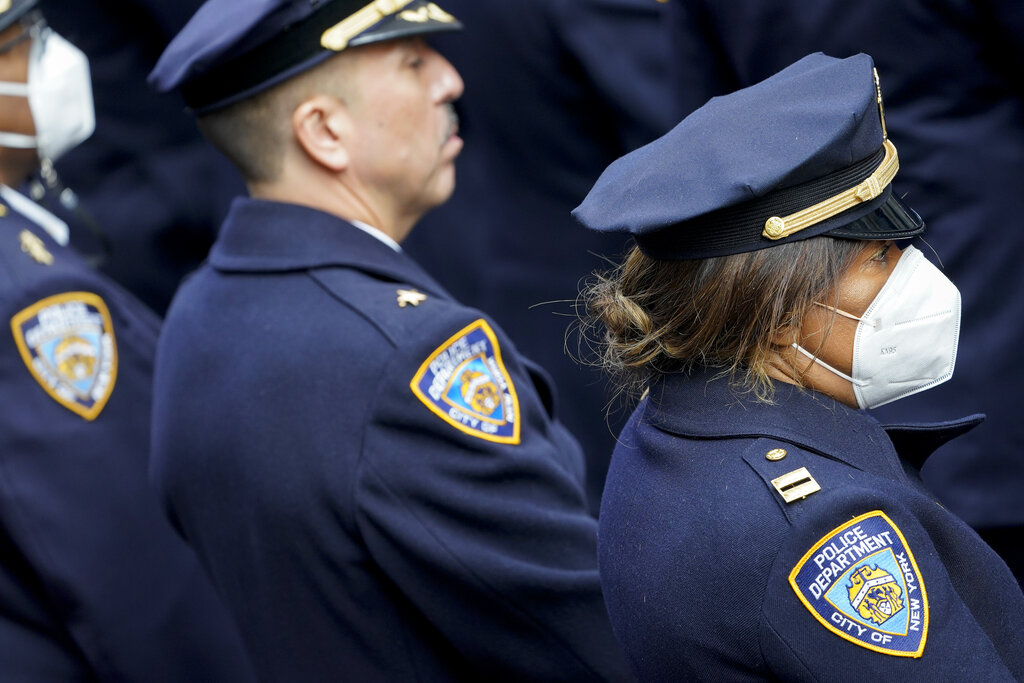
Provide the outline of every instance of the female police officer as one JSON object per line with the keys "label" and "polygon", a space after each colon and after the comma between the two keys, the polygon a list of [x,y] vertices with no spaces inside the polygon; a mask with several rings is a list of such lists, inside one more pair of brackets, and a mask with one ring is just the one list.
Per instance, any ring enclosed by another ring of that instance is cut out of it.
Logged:
{"label": "female police officer", "polygon": [[966,525],[943,509],[922,487],[916,471],[930,451],[980,422],[980,416],[941,424],[882,427],[863,411],[949,380],[955,360],[961,302],[956,288],[911,245],[901,249],[892,241],[918,235],[924,223],[895,197],[890,185],[898,167],[896,149],[886,138],[877,79],[867,55],[838,60],[817,53],[751,88],[712,100],[664,137],[611,165],[574,215],[590,229],[632,232],[638,244],[618,269],[599,280],[587,293],[589,312],[605,326],[604,360],[627,387],[648,389],[619,440],[605,490],[600,528],[600,575],[615,631],[641,679],[802,680],[941,678],[1004,680],[1024,676],[1024,598],[1005,565]]}

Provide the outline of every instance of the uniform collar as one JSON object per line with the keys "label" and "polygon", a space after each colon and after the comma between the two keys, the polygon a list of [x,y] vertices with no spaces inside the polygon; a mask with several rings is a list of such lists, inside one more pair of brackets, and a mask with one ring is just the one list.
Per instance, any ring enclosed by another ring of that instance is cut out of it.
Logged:
{"label": "uniform collar", "polygon": [[221,272],[281,272],[340,266],[349,267],[420,287],[436,295],[448,296],[442,287],[405,253],[394,249],[351,223],[331,214],[300,205],[241,197],[234,200],[209,257],[209,263]]}
{"label": "uniform collar", "polygon": [[971,429],[982,421],[983,416],[975,415],[958,420],[938,423],[906,424],[886,428],[866,412],[852,409],[830,398],[788,384],[775,382],[774,405],[764,404],[730,387],[728,379],[720,377],[715,370],[699,369],[689,375],[677,374],[664,376],[652,386],[644,417],[653,425],[666,431],[692,438],[774,438],[841,461],[865,471],[890,471],[892,456],[896,451],[917,468],[939,446]]}
{"label": "uniform collar", "polygon": [[0,184],[0,198],[12,209],[31,221],[46,232],[59,246],[67,246],[69,242],[69,228],[67,223],[43,207],[7,185]]}
{"label": "uniform collar", "polygon": [[402,251],[400,244],[384,232],[366,223],[349,218],[348,222],[355,227],[360,229],[387,245],[395,251],[398,252]]}

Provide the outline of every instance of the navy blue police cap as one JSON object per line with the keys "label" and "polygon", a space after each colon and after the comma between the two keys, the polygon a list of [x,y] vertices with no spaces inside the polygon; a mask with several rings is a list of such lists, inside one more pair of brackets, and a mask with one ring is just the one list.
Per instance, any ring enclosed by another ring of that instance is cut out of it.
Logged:
{"label": "navy blue police cap", "polygon": [[208,0],[169,44],[149,77],[149,82],[162,93],[179,87],[187,104],[196,114],[203,114],[252,96],[317,65],[346,48],[415,35],[462,28],[457,19],[433,2],[425,0],[305,0]]}
{"label": "navy blue police cap", "polygon": [[7,29],[38,4],[38,0],[0,0],[0,31]]}
{"label": "navy blue police cap", "polygon": [[652,258],[674,260],[705,258],[754,251],[823,234],[850,239],[886,240],[912,237],[925,229],[921,218],[894,195],[891,184],[899,165],[896,149],[886,136],[880,88],[871,57],[861,54],[841,60],[817,52],[756,85],[710,100],[661,138],[611,163],[573,215],[583,226],[602,232],[632,233],[640,250]]}

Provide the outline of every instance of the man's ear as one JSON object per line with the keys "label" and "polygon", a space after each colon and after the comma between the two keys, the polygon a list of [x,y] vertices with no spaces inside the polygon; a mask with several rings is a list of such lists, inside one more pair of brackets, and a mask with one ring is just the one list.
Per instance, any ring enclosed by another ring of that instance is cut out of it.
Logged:
{"label": "man's ear", "polygon": [[334,172],[343,171],[349,165],[349,154],[347,145],[351,123],[343,102],[337,98],[324,95],[317,95],[304,102],[295,109],[292,116],[292,129],[298,144],[312,161]]}

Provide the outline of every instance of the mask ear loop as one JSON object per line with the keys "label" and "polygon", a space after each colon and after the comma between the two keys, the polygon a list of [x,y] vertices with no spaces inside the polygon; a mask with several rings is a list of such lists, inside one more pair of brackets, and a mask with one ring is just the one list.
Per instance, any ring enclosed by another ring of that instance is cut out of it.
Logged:
{"label": "mask ear loop", "polygon": [[[17,149],[33,149],[37,148],[37,140],[36,136],[8,131],[0,131],[0,146]],[[28,83],[0,81],[0,96],[5,96],[28,97]]]}
{"label": "mask ear loop", "polygon": [[814,302],[814,305],[816,305],[831,311],[846,318],[860,322],[863,322],[863,319],[859,317],[844,311],[841,309],[818,302]]}
{"label": "mask ear loop", "polygon": [[0,95],[28,97],[28,83],[0,81]]}
{"label": "mask ear loop", "polygon": [[[39,12],[34,11],[22,18],[23,30],[14,38],[0,46],[0,55],[10,51],[25,41],[34,40],[39,36],[45,24]],[[37,137],[24,134],[5,131],[0,131],[0,146],[18,149],[37,149]],[[0,95],[29,98],[29,87],[27,82],[18,82],[0,81]]]}
{"label": "mask ear loop", "polygon": [[875,321],[863,318],[844,311],[841,309],[817,302],[814,302],[815,305],[828,309],[839,315],[847,318],[870,326],[875,328],[879,327],[877,321]]}
{"label": "mask ear loop", "polygon": [[794,341],[791,346],[799,352],[817,364],[823,367],[834,374],[848,381],[854,386],[863,387],[867,386],[871,383],[866,380],[858,380],[840,371],[817,357],[805,349]]}

